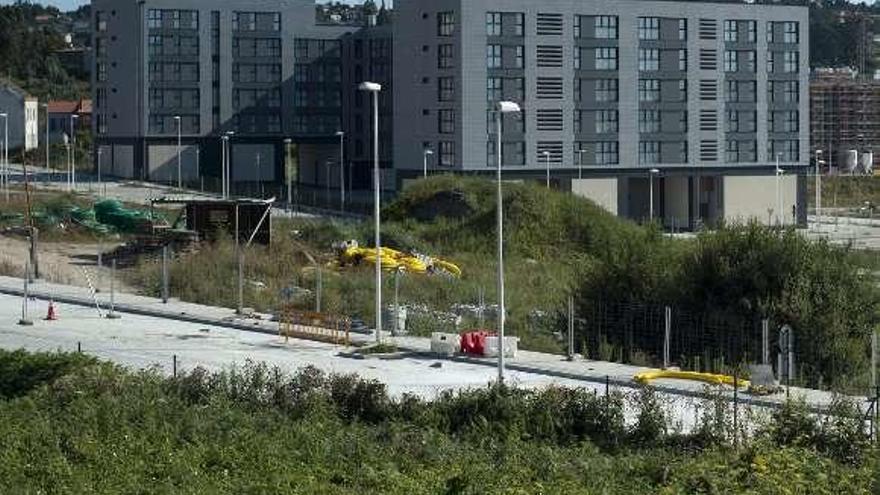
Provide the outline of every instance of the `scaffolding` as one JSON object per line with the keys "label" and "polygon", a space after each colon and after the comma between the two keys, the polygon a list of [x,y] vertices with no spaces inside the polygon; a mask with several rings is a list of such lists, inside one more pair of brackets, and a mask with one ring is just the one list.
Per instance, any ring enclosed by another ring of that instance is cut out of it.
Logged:
{"label": "scaffolding", "polygon": [[847,168],[847,160],[853,150],[860,154],[873,152],[876,144],[880,142],[880,81],[854,79],[851,72],[844,75],[835,73],[823,75],[813,80],[810,87],[811,135],[811,144],[812,156],[816,156],[816,151],[821,151],[825,166],[831,171],[839,170]]}

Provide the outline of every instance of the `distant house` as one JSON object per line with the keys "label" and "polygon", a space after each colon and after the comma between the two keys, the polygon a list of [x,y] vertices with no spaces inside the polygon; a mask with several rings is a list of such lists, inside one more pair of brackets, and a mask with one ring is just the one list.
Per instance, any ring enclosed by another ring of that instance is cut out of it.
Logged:
{"label": "distant house", "polygon": [[[4,113],[8,115],[8,137],[10,150],[30,150],[38,147],[38,104],[37,99],[28,95],[24,90],[8,82],[0,82],[0,114]],[[6,128],[0,127],[0,140],[4,139]],[[4,124],[3,119],[0,119],[0,126]]]}
{"label": "distant house", "polygon": [[89,130],[91,125],[92,101],[88,99],[83,99],[79,100],[65,100],[49,101],[48,106],[50,143],[57,143],[64,142],[64,136],[72,136],[72,129],[80,130],[84,129]]}

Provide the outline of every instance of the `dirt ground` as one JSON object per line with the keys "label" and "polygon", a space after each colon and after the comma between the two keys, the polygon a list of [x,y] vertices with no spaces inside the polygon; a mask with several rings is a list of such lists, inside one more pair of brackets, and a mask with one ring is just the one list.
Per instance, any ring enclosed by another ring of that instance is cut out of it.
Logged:
{"label": "dirt ground", "polygon": [[[86,287],[90,284],[99,289],[109,289],[111,272],[109,265],[101,267],[97,266],[97,255],[98,251],[107,252],[118,247],[119,243],[80,243],[44,242],[39,245],[40,278],[50,282]],[[22,276],[28,253],[28,242],[25,238],[0,235],[0,274],[5,275]],[[136,292],[122,284],[117,276],[116,286],[119,291]]]}

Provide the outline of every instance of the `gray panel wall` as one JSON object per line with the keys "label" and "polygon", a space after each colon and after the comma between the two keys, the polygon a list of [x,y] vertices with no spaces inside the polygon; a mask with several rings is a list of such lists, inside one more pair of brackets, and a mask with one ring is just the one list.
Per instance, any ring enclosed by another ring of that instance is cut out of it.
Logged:
{"label": "gray panel wall", "polygon": [[[437,103],[436,77],[453,73],[457,78],[456,169],[486,171],[486,12],[520,12],[525,13],[527,166],[516,168],[536,171],[545,168],[536,153],[537,141],[563,141],[563,167],[574,169],[578,160],[574,153],[573,114],[574,109],[573,84],[574,15],[619,15],[619,123],[620,167],[638,167],[638,22],[640,16],[688,19],[688,132],[679,138],[689,144],[687,166],[727,166],[725,154],[724,49],[723,24],[726,19],[754,19],[758,24],[756,44],[757,116],[758,165],[768,166],[766,98],[766,26],[768,21],[798,21],[800,25],[800,71],[794,77],[800,80],[800,163],[806,163],[808,151],[808,10],[801,7],[716,3],[645,1],[634,0],[585,2],[570,0],[547,0],[540,3],[527,0],[398,0],[395,4],[395,100],[408,103],[396,107],[395,161],[398,169],[418,169],[421,165],[422,143],[449,139],[437,133],[436,110],[444,106]],[[456,13],[456,29],[451,41],[456,47],[456,69],[437,70],[437,44],[448,42],[437,36],[437,12],[452,11]],[[563,76],[564,98],[560,100],[538,100],[535,96],[535,80],[539,76]],[[563,108],[565,131],[541,132],[536,130],[535,111],[539,108]],[[562,68],[538,68],[534,59],[537,45],[562,45],[564,57]],[[539,13],[563,13],[563,36],[536,36],[536,20]],[[699,84],[701,79],[716,80],[719,95],[715,101],[700,101]],[[717,131],[699,131],[700,109],[715,110],[718,116]],[[698,35],[700,18],[717,20],[716,40],[701,40]],[[715,50],[718,62],[715,70],[699,70],[699,48]],[[700,160],[700,144],[702,140],[717,142],[718,160],[707,163]],[[661,30],[668,31],[668,24],[661,22]]]}

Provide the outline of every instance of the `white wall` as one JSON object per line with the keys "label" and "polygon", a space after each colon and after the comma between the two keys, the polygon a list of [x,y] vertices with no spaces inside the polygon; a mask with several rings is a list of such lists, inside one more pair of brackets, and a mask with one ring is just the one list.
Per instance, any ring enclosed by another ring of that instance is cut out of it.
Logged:
{"label": "white wall", "polygon": [[[149,145],[147,153],[149,166],[148,171],[148,175],[149,179],[155,181],[176,183],[178,175],[177,145]],[[183,182],[197,180],[198,176],[196,162],[196,146],[192,145],[182,145],[180,161],[181,175]]]}
{"label": "white wall", "polygon": [[755,219],[764,224],[775,224],[792,225],[795,221],[792,215],[792,207],[797,203],[797,175],[784,175],[779,180],[779,188],[782,207],[782,215],[778,213],[777,180],[772,174],[767,176],[727,176],[723,178],[724,215],[727,222],[745,222]]}
{"label": "white wall", "polygon": [[39,144],[38,133],[38,102],[35,100],[25,100],[25,150],[30,150],[38,148]]}
{"label": "white wall", "polygon": [[593,178],[589,179],[572,179],[572,192],[576,195],[587,198],[595,202],[599,206],[616,215],[618,208],[618,180],[615,178]]}

